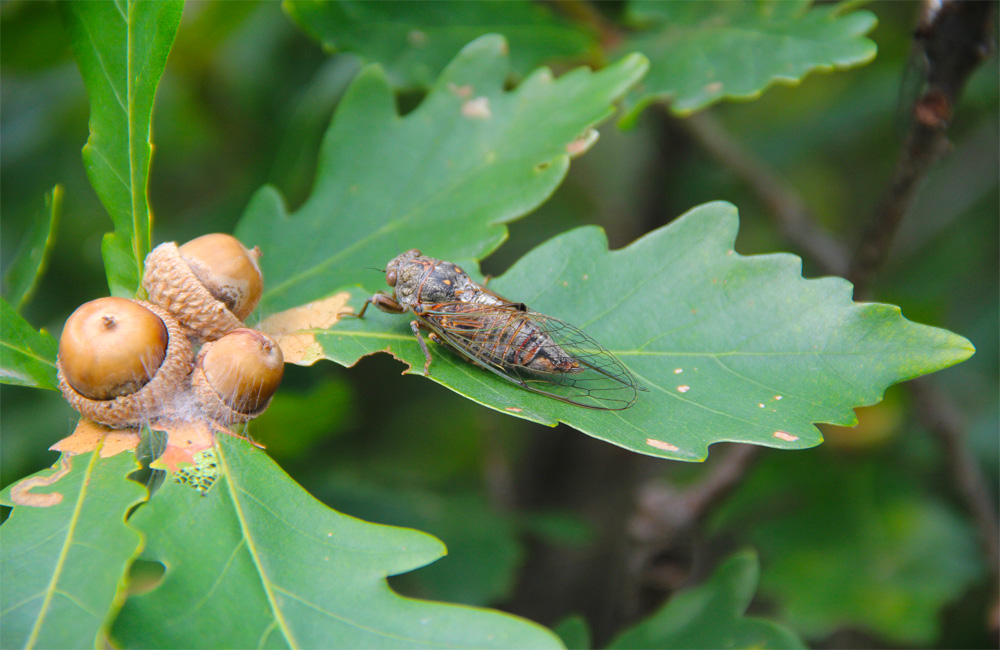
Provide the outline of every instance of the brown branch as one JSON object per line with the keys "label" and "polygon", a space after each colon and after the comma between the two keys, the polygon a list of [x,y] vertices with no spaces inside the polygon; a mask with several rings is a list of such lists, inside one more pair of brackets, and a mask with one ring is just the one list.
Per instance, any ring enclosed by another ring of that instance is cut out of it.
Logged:
{"label": "brown branch", "polygon": [[756,193],[769,209],[769,213],[782,235],[795,245],[827,274],[843,275],[847,269],[847,250],[840,242],[819,226],[804,202],[788,181],[775,169],[765,161],[748,150],[716,120],[705,111],[681,120],[681,124],[702,147],[732,171]]}
{"label": "brown branch", "polygon": [[639,490],[637,508],[628,525],[633,548],[629,563],[630,580],[639,585],[652,586],[658,591],[670,591],[681,585],[690,570],[696,531],[713,508],[720,503],[739,485],[762,451],[761,447],[748,444],[735,444],[726,449],[724,453],[710,456],[705,473],[697,483],[684,490],[677,490],[659,481],[649,482]]}
{"label": "brown branch", "polygon": [[[914,108],[914,122],[886,192],[849,263],[848,249],[818,225],[801,197],[779,172],[741,145],[722,125],[704,112],[680,121],[695,141],[738,176],[763,200],[781,233],[826,273],[849,276],[855,284],[855,298],[869,293],[872,280],[885,261],[892,240],[927,169],[938,159],[946,145],[945,132],[967,78],[989,50],[994,2],[946,2],[936,14],[927,16],[915,37],[928,62],[926,89]],[[630,533],[637,546],[629,566],[637,578],[658,576],[661,590],[680,579],[681,572],[674,565],[650,570],[656,556],[685,556],[675,549],[690,538],[705,515],[738,485],[758,454],[758,447],[740,444],[717,462],[696,485],[679,492],[659,484],[641,490],[637,512],[630,522]],[[995,584],[1000,584],[1000,533],[997,528],[996,508],[981,469],[967,448],[963,424],[950,397],[921,378],[908,384],[916,398],[918,415],[940,441],[954,482],[980,532],[983,548],[991,567]]]}
{"label": "brown branch", "polygon": [[873,280],[886,261],[894,237],[904,217],[908,212],[916,191],[930,166],[941,156],[948,146],[946,133],[961,93],[969,77],[992,49],[992,14],[995,6],[993,2],[955,0],[945,3],[935,12],[925,15],[915,34],[915,50],[926,62],[926,86],[913,108],[913,121],[887,190],[867,226],[855,251],[847,276],[855,286],[855,299],[870,299]]}
{"label": "brown branch", "polygon": [[[915,46],[926,62],[926,86],[913,108],[913,121],[887,190],[872,217],[855,252],[848,275],[854,285],[856,299],[869,299],[874,279],[887,259],[892,241],[904,217],[908,213],[916,191],[931,165],[938,159],[948,146],[946,134],[962,91],[969,77],[992,49],[992,28],[995,3],[955,0],[924,16],[915,34]],[[965,442],[964,426],[952,399],[923,378],[908,383],[922,421],[937,437],[943,449],[952,478],[976,525],[995,585],[1000,583],[1000,536],[995,505],[981,468],[972,456]]]}
{"label": "brown branch", "polygon": [[991,497],[991,491],[979,464],[966,445],[965,427],[960,414],[950,397],[937,388],[926,378],[918,378],[907,383],[922,421],[937,437],[944,450],[950,473],[964,502],[972,515],[978,529],[981,544],[993,575],[994,585],[1000,583],[1000,530],[995,505]]}

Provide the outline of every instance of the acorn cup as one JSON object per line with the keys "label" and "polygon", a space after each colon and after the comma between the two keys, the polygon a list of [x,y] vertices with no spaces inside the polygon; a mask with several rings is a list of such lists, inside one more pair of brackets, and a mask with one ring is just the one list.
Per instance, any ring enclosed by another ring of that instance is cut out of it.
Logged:
{"label": "acorn cup", "polygon": [[241,423],[259,416],[267,407],[283,376],[283,356],[280,348],[273,339],[256,330],[241,328],[203,346],[197,357],[191,379],[192,390],[204,414],[223,425]]}
{"label": "acorn cup", "polygon": [[190,342],[178,322],[166,311],[150,303],[107,296],[81,305],[67,320],[60,338],[57,364],[60,389],[64,397],[78,412],[94,421],[116,428],[135,427],[156,417],[177,391],[183,390],[194,360]]}
{"label": "acorn cup", "polygon": [[196,238],[179,247],[173,242],[162,243],[146,256],[143,283],[150,301],[170,311],[196,341],[213,341],[227,333],[243,326],[243,321],[257,306],[263,290],[263,279],[257,260],[261,254],[258,248],[249,250],[235,238],[227,234],[215,233]]}

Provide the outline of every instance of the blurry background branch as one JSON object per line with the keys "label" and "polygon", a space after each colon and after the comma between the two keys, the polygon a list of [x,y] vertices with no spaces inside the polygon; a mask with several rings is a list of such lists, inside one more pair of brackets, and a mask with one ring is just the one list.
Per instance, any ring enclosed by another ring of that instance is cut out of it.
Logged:
{"label": "blurry background branch", "polygon": [[854,254],[847,277],[854,285],[856,299],[867,299],[871,296],[873,279],[885,262],[894,236],[908,211],[916,191],[929,168],[947,148],[946,131],[952,119],[963,88],[972,73],[992,51],[994,3],[956,0],[944,3],[937,9],[926,9],[938,3],[927,3],[914,37],[916,61],[925,65],[926,84],[913,108],[911,127],[888,187],[863,234]]}
{"label": "blurry background branch", "polygon": [[[887,187],[851,257],[848,247],[821,227],[795,187],[772,165],[749,150],[708,111],[675,121],[707,152],[744,182],[763,201],[779,231],[824,273],[845,276],[854,284],[856,300],[871,299],[874,279],[887,260],[892,240],[911,206],[915,193],[930,167],[948,150],[947,131],[968,78],[992,51],[995,3],[955,1],[942,4],[926,3],[913,39],[916,61],[923,64],[924,85],[913,107],[910,129]],[[664,590],[675,589],[681,577],[675,567],[668,570],[656,564],[655,559],[674,555],[670,551],[681,541],[691,542],[693,531],[711,509],[723,500],[752,467],[761,449],[739,445],[707,467],[699,482],[680,492],[659,485],[643,485],[637,497],[638,507],[630,525],[630,534],[638,546],[629,569],[640,574],[639,581],[657,581]],[[924,377],[907,383],[921,421],[939,439],[952,480],[979,530],[979,535],[995,584],[1000,584],[1000,531],[989,483],[967,444],[965,423],[951,397]]]}

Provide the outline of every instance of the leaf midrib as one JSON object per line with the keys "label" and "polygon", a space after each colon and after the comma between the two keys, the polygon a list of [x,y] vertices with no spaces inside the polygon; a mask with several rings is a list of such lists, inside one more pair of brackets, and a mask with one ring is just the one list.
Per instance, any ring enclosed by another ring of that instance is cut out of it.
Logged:
{"label": "leaf midrib", "polygon": [[216,444],[217,455],[226,479],[227,488],[233,505],[233,510],[239,523],[243,540],[254,564],[275,622],[280,629],[289,645],[294,648],[301,647],[296,641],[282,611],[279,606],[266,572],[241,504],[237,494],[236,475],[229,466],[224,445]]}
{"label": "leaf midrib", "polygon": [[[90,484],[90,479],[100,452],[96,450],[91,453],[90,460],[82,480],[79,494],[68,526],[66,535],[52,577],[46,590],[45,597],[40,608],[39,613],[25,646],[27,648],[33,648],[40,632],[53,596],[56,592],[56,585],[61,577],[66,558],[69,552],[87,491]],[[71,462],[71,456],[67,456],[67,462]]]}
{"label": "leaf midrib", "polygon": [[126,33],[127,44],[126,51],[127,97],[126,113],[129,166],[129,184],[132,212],[132,250],[135,260],[137,274],[141,276],[144,260],[143,245],[140,241],[144,229],[141,228],[141,211],[140,198],[137,193],[136,188],[139,183],[140,170],[138,168],[137,154],[134,141],[134,110],[135,102],[133,78],[133,61],[134,51],[132,23],[133,11],[136,4],[133,0],[127,1]]}

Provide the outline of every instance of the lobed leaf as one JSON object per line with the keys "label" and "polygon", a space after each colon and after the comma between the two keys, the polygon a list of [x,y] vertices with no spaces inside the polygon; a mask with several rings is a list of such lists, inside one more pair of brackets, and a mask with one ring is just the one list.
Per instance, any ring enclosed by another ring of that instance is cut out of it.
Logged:
{"label": "lobed leaf", "polygon": [[14,259],[5,271],[3,278],[3,289],[4,297],[18,312],[28,302],[39,279],[46,269],[48,258],[54,244],[61,209],[63,193],[62,186],[56,185],[45,197],[46,208],[43,214],[33,222],[15,254]]}
{"label": "lobed leaf", "polygon": [[436,255],[455,259],[482,258],[507,238],[505,223],[532,211],[554,191],[568,170],[570,146],[611,113],[611,105],[644,73],[646,62],[640,55],[629,56],[597,73],[579,68],[555,80],[547,70],[538,70],[511,92],[503,89],[507,72],[506,43],[499,36],[484,36],[466,47],[442,74],[419,107],[400,118],[385,74],[378,66],[368,66],[359,73],[341,101],[322,145],[315,184],[309,199],[293,214],[288,214],[276,189],[266,186],[254,196],[235,232],[243,242],[262,248],[261,268],[267,283],[261,309],[265,314],[294,307],[357,284],[363,268],[381,265],[408,247],[421,247]]}
{"label": "lobed leaf", "polygon": [[753,599],[759,576],[759,562],[755,551],[743,551],[732,556],[721,565],[705,583],[675,595],[658,611],[638,624],[620,634],[607,645],[610,649],[667,648],[751,648],[796,649],[808,647],[791,630],[766,620],[743,616]]}
{"label": "lobed leaf", "polygon": [[515,517],[491,506],[484,494],[453,487],[445,494],[417,487],[386,487],[361,479],[342,476],[342,466],[338,465],[338,476],[329,478],[322,490],[323,498],[341,510],[371,521],[418,529],[445,541],[448,546],[448,558],[398,578],[396,584],[408,594],[471,605],[485,605],[508,598],[515,585],[517,573],[525,558]]}
{"label": "lobed leaf", "polygon": [[143,559],[163,563],[167,568],[159,587],[126,601],[112,634],[123,647],[383,647],[387,648],[420,647],[559,647],[557,639],[543,628],[500,612],[408,599],[391,592],[384,578],[415,569],[444,555],[443,545],[428,535],[411,530],[371,524],[334,512],[307,494],[259,450],[224,436],[208,463],[173,475],[146,507],[138,511],[130,522],[149,537]]}
{"label": "lobed leaf", "polygon": [[51,389],[55,390],[58,386],[57,371],[55,362],[57,353],[58,343],[53,337],[43,330],[36,330],[4,299],[0,297],[0,383]]}
{"label": "lobed leaf", "polygon": [[650,0],[631,0],[628,6],[628,20],[642,29],[624,40],[620,51],[639,51],[650,59],[650,71],[640,87],[631,95],[623,123],[631,125],[644,108],[655,101],[669,101],[670,110],[678,116],[688,115],[723,99],[755,99],[772,83],[796,84],[812,71],[828,71],[851,68],[871,61],[876,53],[876,44],[864,37],[876,24],[876,17],[866,10],[847,13],[846,4],[811,6],[810,0],[781,0],[673,2]]}
{"label": "lobed leaf", "polygon": [[90,135],[83,149],[83,157],[89,179],[114,224],[114,232],[106,234],[102,246],[111,294],[131,298],[140,286],[144,258],[151,248],[151,215],[147,200],[147,184],[152,147],[150,126],[154,95],[179,24],[184,0],[114,0],[107,2],[65,2],[57,4],[68,30],[74,53],[90,98]]}
{"label": "lobed leaf", "polygon": [[502,3],[488,2],[468,2],[452,3],[430,2],[286,0],[283,5],[290,17],[328,50],[357,53],[363,60],[382,64],[392,86],[402,89],[426,88],[431,85],[447,64],[466,44],[485,34],[501,33],[511,45],[511,69],[519,76],[554,60],[580,58],[597,46],[594,36],[558,20],[546,6],[524,0],[508,0]]}
{"label": "lobed leaf", "polygon": [[897,463],[883,456],[870,457],[825,453],[825,449],[784,459],[766,459],[747,477],[721,515],[723,528],[748,532],[769,568],[762,578],[760,590],[775,604],[777,614],[808,638],[821,639],[846,626],[864,629],[886,640],[885,646],[932,646],[941,631],[940,612],[969,589],[983,569],[973,529],[951,506],[922,492]]}
{"label": "lobed leaf", "polygon": [[[718,201],[701,206],[620,251],[608,251],[603,233],[595,227],[581,228],[555,238],[535,249],[488,286],[506,297],[580,327],[624,362],[647,389],[630,409],[614,412],[587,410],[529,392],[461,360],[457,355],[432,344],[431,378],[480,403],[522,418],[553,425],[561,421],[590,435],[640,453],[682,460],[703,460],[714,442],[735,441],[792,449],[814,446],[823,440],[813,423],[855,424],[854,407],[878,402],[888,385],[950,366],[972,356],[973,348],[966,339],[946,331],[906,321],[896,306],[852,303],[852,286],[841,278],[802,279],[799,258],[788,254],[742,257],[732,250],[739,225],[735,207]],[[423,373],[423,357],[405,317],[371,310],[361,319],[344,319],[325,330],[310,330],[319,355],[349,366],[371,352],[387,351],[412,367],[407,372]],[[359,310],[367,292],[354,290],[349,303]]]}
{"label": "lobed leaf", "polygon": [[124,523],[128,510],[145,499],[146,489],[126,477],[139,467],[133,454],[125,453],[102,459],[100,448],[88,454],[62,456],[57,471],[48,469],[22,480],[3,491],[2,504],[14,507],[9,519],[0,528],[0,574],[0,646],[7,648],[78,648],[98,646],[106,631],[105,627],[123,601],[127,567],[140,550],[142,538]]}

